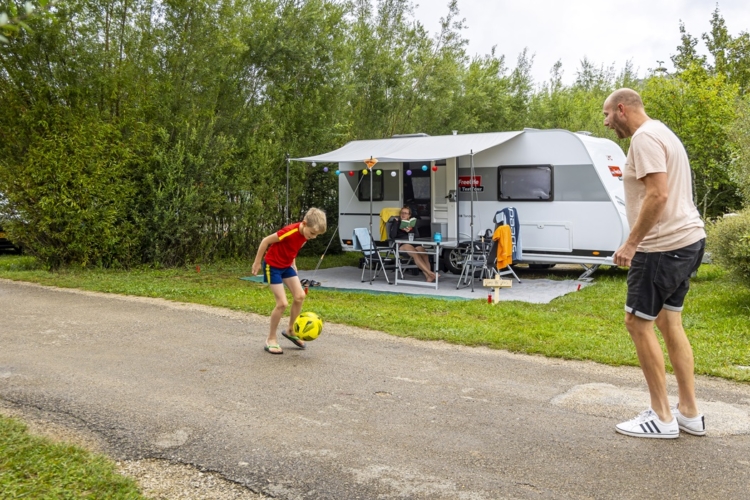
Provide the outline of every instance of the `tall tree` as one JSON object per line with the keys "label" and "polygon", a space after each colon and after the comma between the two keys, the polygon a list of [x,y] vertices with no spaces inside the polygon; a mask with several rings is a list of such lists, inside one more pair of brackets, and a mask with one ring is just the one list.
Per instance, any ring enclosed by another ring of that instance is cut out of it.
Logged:
{"label": "tall tree", "polygon": [[729,124],[735,119],[735,102],[737,98],[737,86],[727,83],[723,75],[712,76],[703,68],[696,65],[674,77],[655,76],[648,79],[642,94],[649,115],[662,121],[674,131],[684,143],[689,156],[693,173],[694,191],[697,206],[704,217],[712,217],[725,212],[738,204],[737,186],[731,178],[731,166],[732,150],[727,131]]}

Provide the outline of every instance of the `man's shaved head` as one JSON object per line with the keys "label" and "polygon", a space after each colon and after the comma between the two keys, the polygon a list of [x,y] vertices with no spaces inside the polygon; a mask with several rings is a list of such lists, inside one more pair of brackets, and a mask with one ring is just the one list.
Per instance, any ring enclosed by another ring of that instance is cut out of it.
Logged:
{"label": "man's shaved head", "polygon": [[617,136],[621,139],[631,137],[640,126],[650,118],[647,115],[640,95],[634,90],[627,88],[621,88],[611,93],[609,97],[605,100],[603,107],[604,121],[605,126],[614,130]]}
{"label": "man's shaved head", "polygon": [[607,98],[607,102],[611,105],[623,104],[626,106],[637,109],[643,109],[644,107],[643,102],[639,94],[634,90],[627,88],[623,88],[616,90]]}

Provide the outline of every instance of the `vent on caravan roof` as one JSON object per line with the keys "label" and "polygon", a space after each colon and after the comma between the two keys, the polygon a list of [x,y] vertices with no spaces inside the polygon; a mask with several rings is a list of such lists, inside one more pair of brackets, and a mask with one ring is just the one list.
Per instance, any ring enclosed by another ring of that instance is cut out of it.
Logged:
{"label": "vent on caravan roof", "polygon": [[429,134],[423,133],[415,133],[413,134],[395,134],[391,137],[394,138],[400,138],[419,137],[429,137]]}
{"label": "vent on caravan roof", "polygon": [[592,132],[588,131],[577,131],[576,133],[581,135],[588,136],[592,136]]}

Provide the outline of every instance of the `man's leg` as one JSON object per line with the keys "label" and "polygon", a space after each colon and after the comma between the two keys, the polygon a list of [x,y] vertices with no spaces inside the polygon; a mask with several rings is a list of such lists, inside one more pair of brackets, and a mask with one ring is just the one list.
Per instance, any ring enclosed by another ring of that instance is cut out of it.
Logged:
{"label": "man's leg", "polygon": [[693,351],[682,324],[681,312],[662,309],[656,320],[656,324],[663,336],[678,385],[679,397],[679,409],[681,414],[689,418],[699,415],[695,394],[694,363]]}
{"label": "man's leg", "polygon": [[649,389],[652,410],[658,415],[660,420],[665,423],[671,422],[673,418],[671,412],[667,395],[664,356],[654,330],[654,321],[641,318],[631,313],[626,313],[625,324],[635,345],[640,364]]}

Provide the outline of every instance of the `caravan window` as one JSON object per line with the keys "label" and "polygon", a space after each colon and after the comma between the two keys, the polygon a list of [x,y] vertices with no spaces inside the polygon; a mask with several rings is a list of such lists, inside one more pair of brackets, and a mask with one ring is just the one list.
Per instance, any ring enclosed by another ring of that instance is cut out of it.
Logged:
{"label": "caravan window", "polygon": [[359,182],[358,197],[359,201],[370,201],[370,183],[374,178],[372,189],[373,201],[380,201],[384,200],[384,184],[382,175],[378,176],[371,172],[365,176],[360,170],[359,175]]}
{"label": "caravan window", "polygon": [[528,201],[535,200],[553,201],[553,170],[551,165],[533,165],[529,166],[506,166],[498,168],[498,200],[524,200]]}

